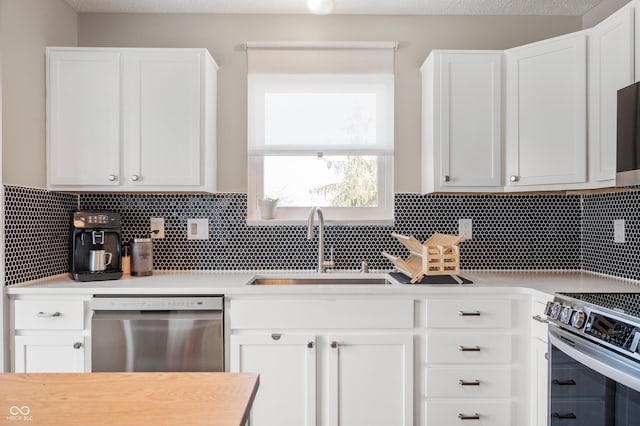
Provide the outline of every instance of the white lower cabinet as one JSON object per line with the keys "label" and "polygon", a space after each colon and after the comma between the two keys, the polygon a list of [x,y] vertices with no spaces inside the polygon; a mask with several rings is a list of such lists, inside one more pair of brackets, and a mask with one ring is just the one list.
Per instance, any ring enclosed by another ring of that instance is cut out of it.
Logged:
{"label": "white lower cabinet", "polygon": [[509,426],[528,425],[528,419],[512,419],[514,401],[518,400],[518,390],[511,383],[517,383],[523,369],[513,357],[514,336],[511,309],[513,301],[507,298],[434,298],[426,300],[426,324],[425,413],[426,426],[453,425]]}
{"label": "white lower cabinet", "polygon": [[408,426],[413,425],[413,336],[386,334],[388,335],[352,335],[330,336],[329,349],[328,395],[329,409],[329,425],[335,426],[344,425],[356,425],[385,426],[389,425]]}
{"label": "white lower cabinet", "polygon": [[16,336],[14,342],[15,353],[14,360],[14,373],[51,373],[74,372],[85,372],[85,351],[87,337],[80,335],[66,335],[44,336]]}
{"label": "white lower cabinet", "polygon": [[250,415],[251,426],[270,425],[312,426],[316,424],[316,335],[265,334],[232,335],[230,339],[231,372],[259,372],[260,376],[259,391],[255,399]]}
{"label": "white lower cabinet", "polygon": [[[389,300],[384,310],[374,309],[381,306],[381,300],[353,300],[338,298],[332,300],[276,300],[259,303],[255,300],[233,300],[227,305],[230,324],[230,372],[256,372],[260,374],[260,386],[250,417],[250,426],[309,426],[313,425],[334,426],[413,426],[414,402],[414,389],[413,300]],[[270,314],[256,305],[280,307]],[[386,318],[393,328],[379,328]],[[374,326],[367,328],[368,318]],[[316,304],[322,311],[313,308]]]}
{"label": "white lower cabinet", "polygon": [[90,372],[90,354],[88,350],[90,338],[88,314],[85,308],[85,299],[81,297],[34,296],[30,297],[12,298],[10,307],[12,312],[11,316],[13,353],[13,372],[26,373]]}
{"label": "white lower cabinet", "polygon": [[463,425],[473,424],[479,426],[512,426],[510,404],[508,401],[486,401],[480,400],[476,401],[460,400],[454,401],[428,401],[426,411],[427,425],[440,426]]}
{"label": "white lower cabinet", "polygon": [[546,322],[545,308],[548,301],[552,300],[552,296],[544,298],[534,297],[531,304],[532,318],[531,324],[532,348],[531,370],[532,396],[531,402],[532,416],[531,426],[548,426],[548,393],[549,379],[548,344],[548,326]]}

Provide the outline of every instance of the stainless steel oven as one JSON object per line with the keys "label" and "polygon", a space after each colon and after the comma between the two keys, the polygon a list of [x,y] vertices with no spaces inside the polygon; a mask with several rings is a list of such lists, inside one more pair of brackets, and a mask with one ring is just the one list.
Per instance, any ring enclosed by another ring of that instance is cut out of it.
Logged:
{"label": "stainless steel oven", "polygon": [[90,306],[92,310],[91,337],[91,348],[92,372],[181,372],[224,371],[223,296],[169,296],[165,297],[137,296],[95,296],[91,301]]}
{"label": "stainless steel oven", "polygon": [[553,302],[547,304],[546,313],[549,320],[549,414],[548,425],[603,426],[625,426],[640,425],[640,293],[565,293],[556,295]]}

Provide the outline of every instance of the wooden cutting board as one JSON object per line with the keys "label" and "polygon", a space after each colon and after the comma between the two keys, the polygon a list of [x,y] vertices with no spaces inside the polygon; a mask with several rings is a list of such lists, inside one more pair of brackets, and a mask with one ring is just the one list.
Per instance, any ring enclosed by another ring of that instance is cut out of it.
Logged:
{"label": "wooden cutting board", "polygon": [[259,379],[257,374],[245,373],[29,373],[2,373],[0,377],[0,425],[44,425],[48,426],[101,425],[117,426],[124,425],[182,425],[241,426],[245,424],[258,387]]}

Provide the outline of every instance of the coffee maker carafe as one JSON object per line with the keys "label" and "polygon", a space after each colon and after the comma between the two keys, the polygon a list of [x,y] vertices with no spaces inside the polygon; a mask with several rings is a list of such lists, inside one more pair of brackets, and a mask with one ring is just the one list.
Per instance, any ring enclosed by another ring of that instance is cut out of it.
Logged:
{"label": "coffee maker carafe", "polygon": [[73,214],[70,236],[70,266],[69,271],[71,278],[77,281],[94,281],[118,279],[122,276],[121,261],[121,219],[118,213],[111,211],[78,211]]}

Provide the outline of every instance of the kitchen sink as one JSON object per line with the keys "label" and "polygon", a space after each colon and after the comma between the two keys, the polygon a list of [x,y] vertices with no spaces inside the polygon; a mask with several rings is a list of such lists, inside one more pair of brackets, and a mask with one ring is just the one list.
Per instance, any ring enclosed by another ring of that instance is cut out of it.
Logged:
{"label": "kitchen sink", "polygon": [[387,279],[378,277],[346,278],[332,277],[329,276],[325,277],[304,277],[288,278],[266,277],[260,277],[256,278],[249,283],[251,285],[385,285],[390,283]]}

